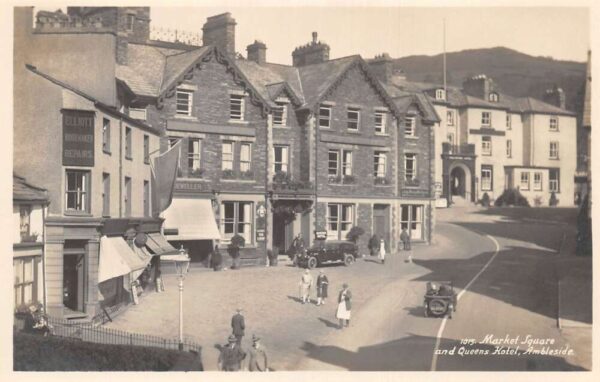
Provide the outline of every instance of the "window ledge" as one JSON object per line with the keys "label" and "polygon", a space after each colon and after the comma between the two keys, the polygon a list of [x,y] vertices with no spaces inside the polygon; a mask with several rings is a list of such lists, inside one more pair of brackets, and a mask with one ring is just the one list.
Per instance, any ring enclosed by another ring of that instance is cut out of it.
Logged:
{"label": "window ledge", "polygon": [[394,187],[394,185],[392,184],[374,184],[375,187],[383,188],[386,187]]}
{"label": "window ledge", "polygon": [[230,118],[228,122],[232,124],[237,124],[248,125],[249,123],[249,121],[241,120],[231,119]]}
{"label": "window ledge", "polygon": [[211,179],[193,177],[177,177],[177,180],[191,181],[202,182],[209,182],[210,180]]}
{"label": "window ledge", "polygon": [[256,180],[238,179],[220,179],[221,182],[230,183],[256,183]]}
{"label": "window ledge", "polygon": [[112,156],[111,151],[107,150],[103,150],[103,153],[108,155],[111,156],[111,154]]}
{"label": "window ledge", "polygon": [[330,127],[318,126],[319,129],[328,130],[332,130],[332,128]]}
{"label": "window ledge", "polygon": [[289,129],[289,126],[287,125],[273,125],[272,127],[276,129]]}
{"label": "window ledge", "polygon": [[420,138],[417,136],[405,136],[407,135],[403,136],[407,139],[413,140],[417,140]]}
{"label": "window ledge", "polygon": [[87,212],[69,211],[65,211],[64,214],[65,216],[69,216],[88,217],[92,217],[93,215],[91,213]]}
{"label": "window ledge", "polygon": [[383,133],[375,132],[375,134],[373,135],[378,136],[384,137],[388,137],[391,135],[388,133]]}
{"label": "window ledge", "polygon": [[360,130],[348,129],[346,129],[346,132],[354,134],[361,134]]}
{"label": "window ledge", "polygon": [[134,159],[130,156],[125,156],[125,159],[131,161]]}
{"label": "window ledge", "polygon": [[558,158],[554,158],[550,157],[549,160],[552,160],[557,161],[561,159],[557,157]]}
{"label": "window ledge", "polygon": [[183,115],[175,114],[174,117],[176,119],[188,120],[193,121],[197,121],[198,119],[196,117],[187,115]]}

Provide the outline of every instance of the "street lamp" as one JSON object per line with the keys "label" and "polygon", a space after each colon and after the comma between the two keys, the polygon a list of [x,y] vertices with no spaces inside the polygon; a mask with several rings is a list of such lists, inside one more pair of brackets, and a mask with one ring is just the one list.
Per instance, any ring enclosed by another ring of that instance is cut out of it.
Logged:
{"label": "street lamp", "polygon": [[179,281],[179,350],[182,351],[183,349],[183,282],[185,275],[188,271],[190,263],[190,259],[185,249],[181,246],[179,250],[179,254],[171,257],[172,261],[175,263],[176,271]]}

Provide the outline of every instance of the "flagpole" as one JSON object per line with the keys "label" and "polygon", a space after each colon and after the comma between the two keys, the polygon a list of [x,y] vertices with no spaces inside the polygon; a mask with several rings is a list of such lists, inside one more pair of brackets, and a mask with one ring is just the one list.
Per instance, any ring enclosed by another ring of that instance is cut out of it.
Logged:
{"label": "flagpole", "polygon": [[444,96],[446,100],[447,98],[447,87],[446,66],[446,21],[444,17],[443,22],[443,78]]}

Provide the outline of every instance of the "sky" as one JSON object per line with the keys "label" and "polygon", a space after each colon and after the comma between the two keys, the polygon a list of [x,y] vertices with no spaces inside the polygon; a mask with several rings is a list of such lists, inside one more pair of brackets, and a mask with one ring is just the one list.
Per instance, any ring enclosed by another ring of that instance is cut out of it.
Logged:
{"label": "sky", "polygon": [[424,54],[433,55],[443,52],[443,20],[446,19],[446,50],[450,52],[467,49],[503,46],[535,56],[551,56],[557,59],[585,61],[590,47],[588,8],[549,8],[484,7],[476,8],[351,7],[228,7],[195,8],[185,7],[151,7],[152,25],[195,32],[200,32],[206,17],[229,11],[237,22],[236,31],[236,50],[245,55],[247,45],[257,39],[267,43],[267,61],[291,65],[291,53],[295,47],[309,42],[313,31],[318,32],[318,39],[331,45],[330,57],[334,58],[357,54],[367,58],[385,52],[394,57]]}

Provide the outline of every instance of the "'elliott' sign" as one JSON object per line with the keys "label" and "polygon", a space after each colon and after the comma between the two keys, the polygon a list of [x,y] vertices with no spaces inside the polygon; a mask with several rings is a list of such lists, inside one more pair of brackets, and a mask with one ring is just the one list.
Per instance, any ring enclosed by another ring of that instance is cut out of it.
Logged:
{"label": "'elliott' sign", "polygon": [[94,166],[94,112],[73,110],[63,110],[63,165],[68,166]]}

